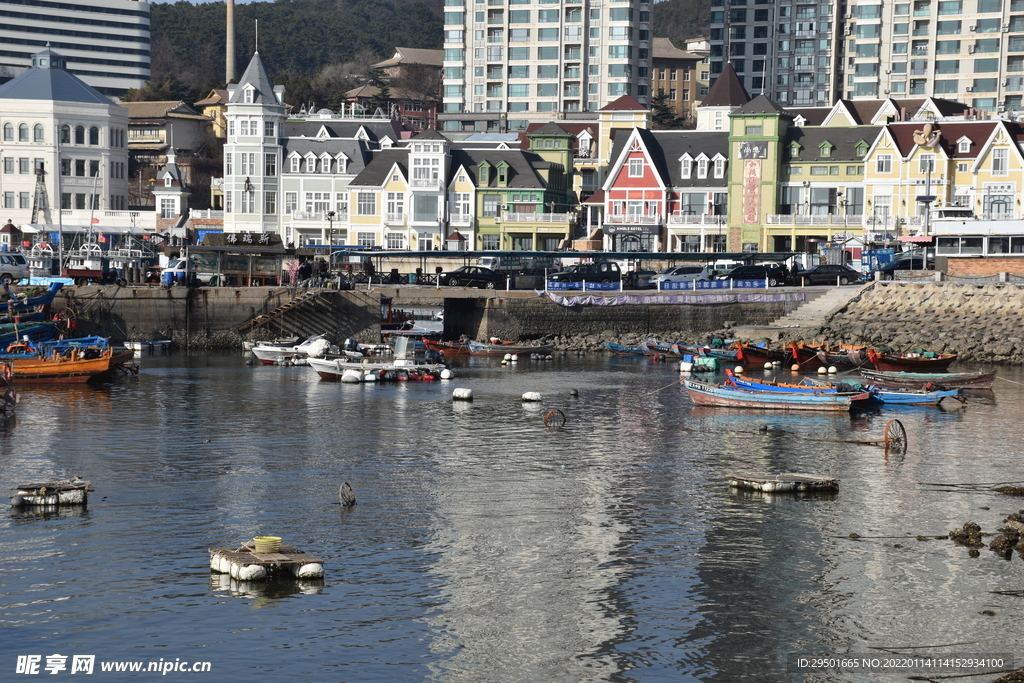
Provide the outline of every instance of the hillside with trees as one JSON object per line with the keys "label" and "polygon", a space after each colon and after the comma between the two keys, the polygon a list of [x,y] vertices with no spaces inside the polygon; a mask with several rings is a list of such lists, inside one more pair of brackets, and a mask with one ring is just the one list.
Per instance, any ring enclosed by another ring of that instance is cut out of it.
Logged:
{"label": "hillside with trees", "polygon": [[[259,52],[274,82],[286,86],[288,102],[295,105],[336,106],[342,93],[364,81],[372,64],[392,56],[395,46],[439,49],[442,45],[442,0],[282,0],[235,5],[236,76],[240,76],[256,48],[256,21],[259,26]],[[171,4],[151,3],[151,84],[134,93],[136,99],[169,99],[200,100],[212,87],[224,87],[226,6],[224,2],[194,4],[182,1]]]}
{"label": "hillside with trees", "polygon": [[672,39],[677,46],[684,47],[683,42],[687,38],[704,37],[708,35],[710,19],[710,0],[666,0],[654,4],[652,22],[653,35]]}

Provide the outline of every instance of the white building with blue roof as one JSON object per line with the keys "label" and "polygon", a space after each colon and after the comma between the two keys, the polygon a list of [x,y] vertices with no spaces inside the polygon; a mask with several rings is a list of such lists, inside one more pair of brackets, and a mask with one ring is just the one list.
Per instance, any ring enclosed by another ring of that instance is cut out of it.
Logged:
{"label": "white building with blue roof", "polygon": [[32,68],[0,87],[0,200],[3,212],[2,219],[29,226],[28,232],[65,230],[110,228],[115,233],[132,226],[140,229],[153,221],[128,211],[128,111],[67,71],[64,57],[53,50],[46,49],[32,56]]}

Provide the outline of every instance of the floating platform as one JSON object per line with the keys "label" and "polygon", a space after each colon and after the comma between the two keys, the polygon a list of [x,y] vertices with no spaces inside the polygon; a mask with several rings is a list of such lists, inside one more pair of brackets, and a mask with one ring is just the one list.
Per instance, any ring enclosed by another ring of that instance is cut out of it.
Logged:
{"label": "floating platform", "polygon": [[839,483],[838,479],[803,474],[785,473],[776,475],[744,474],[727,475],[731,487],[767,492],[812,491],[838,491]]}
{"label": "floating platform", "polygon": [[210,566],[213,571],[220,572],[240,581],[257,581],[286,578],[315,579],[324,578],[324,560],[293,547],[282,545],[278,553],[255,553],[255,543],[249,541],[236,549],[226,548],[210,548],[211,557]]}
{"label": "floating platform", "polygon": [[86,505],[91,483],[76,477],[72,479],[22,485],[15,488],[16,493],[11,500],[12,507],[37,506]]}

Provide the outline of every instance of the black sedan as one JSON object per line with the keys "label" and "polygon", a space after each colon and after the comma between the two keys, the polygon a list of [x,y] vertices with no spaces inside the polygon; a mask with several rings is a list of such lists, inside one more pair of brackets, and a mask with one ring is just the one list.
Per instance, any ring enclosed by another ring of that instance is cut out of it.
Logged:
{"label": "black sedan", "polygon": [[504,288],[505,284],[505,274],[484,267],[476,266],[463,266],[453,271],[439,274],[438,279],[440,285],[486,288],[487,289]]}
{"label": "black sedan", "polygon": [[845,285],[859,282],[862,278],[862,274],[858,271],[842,265],[820,265],[810,269],[798,271],[795,276],[795,284],[804,283],[810,285],[820,284],[827,285]]}

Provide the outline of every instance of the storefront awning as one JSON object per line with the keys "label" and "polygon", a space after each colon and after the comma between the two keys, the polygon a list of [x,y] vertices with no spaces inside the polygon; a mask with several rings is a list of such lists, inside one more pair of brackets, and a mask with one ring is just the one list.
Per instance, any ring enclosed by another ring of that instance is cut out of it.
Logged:
{"label": "storefront awning", "polygon": [[900,238],[900,241],[906,243],[921,243],[930,244],[933,240],[933,236],[905,236]]}

